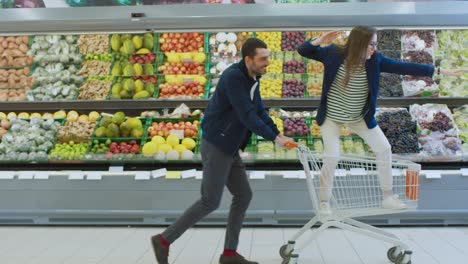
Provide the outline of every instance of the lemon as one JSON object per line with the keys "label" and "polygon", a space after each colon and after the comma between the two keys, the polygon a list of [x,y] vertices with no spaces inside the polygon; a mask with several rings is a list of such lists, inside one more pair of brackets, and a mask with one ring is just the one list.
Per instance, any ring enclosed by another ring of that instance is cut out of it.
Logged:
{"label": "lemon", "polygon": [[55,119],[62,119],[66,118],[66,112],[62,110],[55,112],[53,116],[54,116]]}
{"label": "lemon", "polygon": [[151,141],[154,142],[159,145],[167,143],[166,142],[166,140],[161,136],[154,136]]}
{"label": "lemon", "polygon": [[191,138],[185,138],[183,139],[181,144],[185,146],[185,148],[189,150],[193,150],[194,149],[196,145],[195,141]]}
{"label": "lemon", "polygon": [[172,135],[172,134],[168,136],[166,140],[167,144],[171,145],[173,147],[179,144],[179,139],[176,135]]}

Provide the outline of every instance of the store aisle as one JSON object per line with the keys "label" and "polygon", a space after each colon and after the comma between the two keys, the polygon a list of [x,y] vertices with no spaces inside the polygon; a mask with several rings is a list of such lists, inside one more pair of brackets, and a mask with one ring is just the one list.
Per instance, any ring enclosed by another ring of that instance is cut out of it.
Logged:
{"label": "store aisle", "polygon": [[[161,231],[161,228],[89,227],[0,227],[0,264],[151,264],[156,264],[148,241],[151,235]],[[330,229],[317,241],[310,243],[301,255],[300,263],[309,264],[382,264],[390,263],[385,256],[389,246],[382,242],[337,229]],[[468,227],[420,227],[416,228],[385,228],[400,237],[410,244],[413,250],[413,264],[465,264],[468,257]],[[170,258],[175,264],[216,264],[224,242],[224,232],[222,228],[193,228],[186,233],[171,247]],[[263,264],[280,264],[282,259],[278,256],[278,249],[298,228],[245,228],[241,234],[240,253]]]}

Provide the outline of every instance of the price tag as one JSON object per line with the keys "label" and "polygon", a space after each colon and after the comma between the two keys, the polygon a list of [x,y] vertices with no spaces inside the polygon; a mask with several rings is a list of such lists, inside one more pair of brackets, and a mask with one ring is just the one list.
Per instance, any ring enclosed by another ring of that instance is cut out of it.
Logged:
{"label": "price tag", "polygon": [[185,139],[184,138],[184,130],[171,130],[170,129],[169,134],[172,134],[176,136],[181,140]]}
{"label": "price tag", "polygon": [[195,177],[196,171],[196,169],[189,169],[191,170],[186,170],[181,172],[181,178],[183,179]]}
{"label": "price tag", "polygon": [[460,169],[462,176],[468,176],[468,168],[463,168],[461,169]]}
{"label": "price tag", "polygon": [[299,174],[295,171],[283,171],[282,174],[284,179],[297,179],[299,178]]}
{"label": "price tag", "polygon": [[23,179],[21,180],[29,179],[33,179],[34,177],[35,172],[33,171],[18,171],[18,179]]}
{"label": "price tag", "polygon": [[347,171],[344,169],[336,169],[335,172],[335,176],[340,177],[345,177],[347,175]]}
{"label": "price tag", "polygon": [[195,175],[195,179],[202,179],[203,177],[203,171],[196,171]]}
{"label": "price tag", "polygon": [[95,171],[91,171],[86,173],[87,177],[85,178],[88,180],[101,180],[102,178],[102,172]]}
{"label": "price tag", "polygon": [[351,168],[350,170],[350,174],[354,176],[360,176],[365,175],[367,174],[365,169],[361,168]]}
{"label": "price tag", "polygon": [[165,168],[160,168],[162,169],[154,170],[152,172],[152,177],[154,178],[165,177],[167,174],[167,169]]}
{"label": "price tag", "polygon": [[166,179],[180,179],[181,177],[181,172],[179,171],[168,171],[166,175]]}
{"label": "price tag", "polygon": [[135,174],[135,180],[150,180],[151,174],[151,172],[149,171],[136,171]]}
{"label": "price tag", "polygon": [[1,171],[0,174],[0,179],[14,179],[14,178],[16,174],[16,172],[12,171]]}
{"label": "price tag", "polygon": [[68,171],[69,178],[67,179],[72,180],[84,180],[84,177],[85,175],[83,171],[70,171],[69,173]]}
{"label": "price tag", "polygon": [[109,172],[123,172],[124,170],[124,166],[110,166],[109,168]]}
{"label": "price tag", "polygon": [[49,179],[50,172],[48,171],[36,171],[35,176],[34,174],[34,179],[41,180],[45,180]]}
{"label": "price tag", "polygon": [[435,170],[426,170],[428,171],[424,171],[425,175],[426,178],[429,179],[440,179],[441,177],[441,171]]}
{"label": "price tag", "polygon": [[265,179],[265,176],[266,172],[264,171],[250,171],[249,174],[249,178],[252,179]]}

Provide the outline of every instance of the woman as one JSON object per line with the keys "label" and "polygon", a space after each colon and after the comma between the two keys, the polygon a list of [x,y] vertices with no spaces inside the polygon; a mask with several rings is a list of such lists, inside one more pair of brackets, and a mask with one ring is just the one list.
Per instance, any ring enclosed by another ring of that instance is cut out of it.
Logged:
{"label": "woman", "polygon": [[[330,43],[338,37],[339,31],[329,32],[318,38],[306,42],[298,48],[298,52],[304,57],[322,62],[325,69],[321,98],[317,116],[317,122],[321,127],[324,144],[324,156],[326,156],[321,172],[320,205],[320,210],[325,213],[330,213],[330,205],[331,191],[340,148],[339,139],[341,126],[346,125],[366,141],[376,155],[377,162],[382,165],[378,166],[378,173],[383,196],[382,207],[388,209],[405,209],[405,205],[392,191],[393,187],[391,165],[391,146],[382,131],[378,126],[375,117],[376,106],[379,86],[379,78],[380,72],[386,72],[404,75],[425,76],[433,77],[435,70],[434,66],[421,64],[396,61],[385,57],[376,51],[377,41],[377,31],[374,27],[358,26],[351,31],[347,42],[344,46],[330,45],[322,48],[321,45]],[[463,70],[450,70],[437,68],[437,74],[457,76],[464,72]]]}

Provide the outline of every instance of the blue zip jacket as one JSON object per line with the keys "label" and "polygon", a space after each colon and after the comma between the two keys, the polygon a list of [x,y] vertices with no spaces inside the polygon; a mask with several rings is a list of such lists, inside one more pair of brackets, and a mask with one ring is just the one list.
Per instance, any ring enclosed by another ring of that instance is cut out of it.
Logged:
{"label": "blue zip jacket", "polygon": [[273,141],[280,132],[279,131],[273,121],[266,112],[259,91],[259,75],[256,80],[249,76],[244,60],[232,65],[223,72],[217,85],[216,90],[208,104],[202,123],[203,132],[202,137],[229,155],[233,155],[237,153],[239,149],[244,149],[250,138],[252,132],[266,139]]}
{"label": "blue zip jacket", "polygon": [[[385,72],[403,75],[424,76],[433,76],[434,72],[434,67],[430,65],[404,62],[393,60],[384,56],[378,52],[374,52],[370,59],[366,61],[365,65],[367,76],[369,91],[369,95],[366,104],[363,109],[363,117],[369,129],[373,128],[377,126],[375,116],[379,86],[379,82],[380,72]],[[313,46],[309,39],[298,48],[298,52],[304,57],[324,63],[324,75],[322,93],[317,115],[317,121],[318,125],[322,125],[326,118],[327,104],[327,97],[339,68],[344,63],[344,58],[337,46],[333,44],[327,47]]]}

